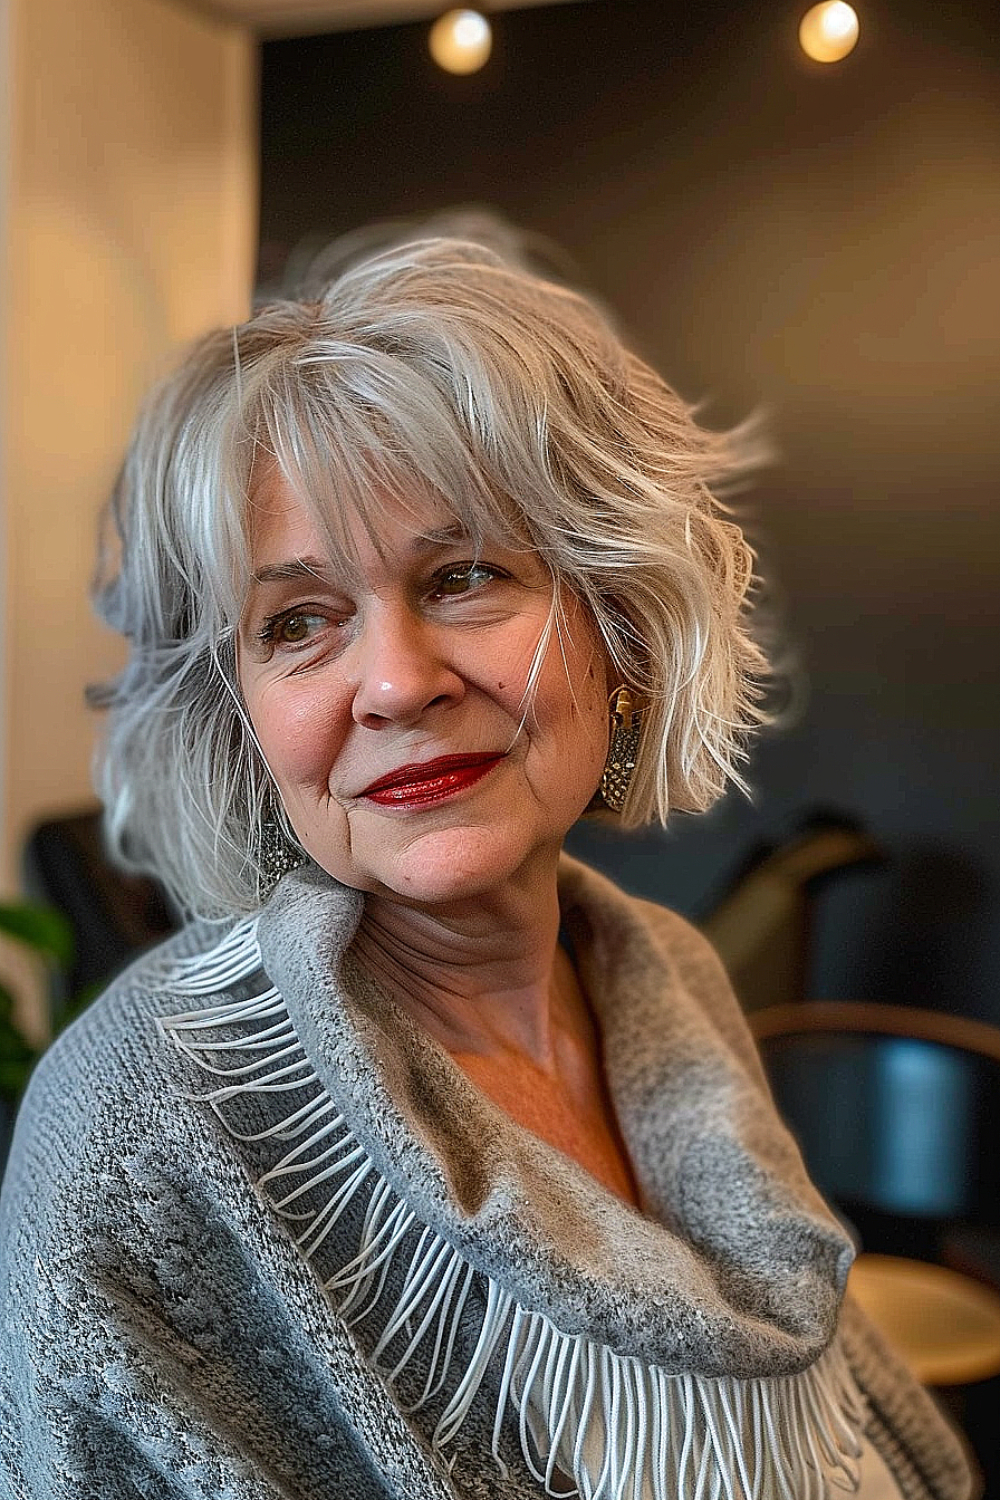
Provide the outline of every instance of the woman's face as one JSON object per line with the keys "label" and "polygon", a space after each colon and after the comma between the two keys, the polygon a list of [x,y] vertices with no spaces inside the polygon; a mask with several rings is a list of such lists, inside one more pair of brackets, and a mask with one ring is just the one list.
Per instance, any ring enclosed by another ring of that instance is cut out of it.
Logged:
{"label": "woman's face", "polygon": [[608,742],[606,657],[588,613],[574,599],[567,602],[562,636],[553,631],[528,709],[525,684],[552,605],[552,579],[535,553],[494,546],[477,558],[447,511],[430,505],[418,516],[388,502],[377,550],[359,522],[352,535],[360,562],[356,577],[336,577],[321,532],[274,465],[264,474],[253,495],[251,533],[254,578],[241,622],[238,647],[239,677],[248,710],[292,826],[311,858],[346,885],[421,905],[479,896],[555,857],[567,830],[589,803],[600,780]]}

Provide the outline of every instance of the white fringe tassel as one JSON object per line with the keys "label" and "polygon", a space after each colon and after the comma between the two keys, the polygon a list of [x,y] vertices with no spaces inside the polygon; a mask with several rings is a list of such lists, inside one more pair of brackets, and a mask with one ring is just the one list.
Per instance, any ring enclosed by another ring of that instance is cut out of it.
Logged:
{"label": "white fringe tassel", "polygon": [[[796,1375],[748,1380],[671,1374],[580,1335],[563,1334],[546,1316],[524,1309],[496,1281],[477,1272],[446,1240],[421,1223],[376,1169],[321,1083],[302,1048],[280,993],[270,985],[248,999],[216,1005],[161,1020],[161,1030],[202,1070],[225,1081],[199,1097],[212,1106],[234,1138],[292,1143],[257,1183],[276,1213],[288,1222],[304,1258],[313,1258],[364,1185],[371,1189],[356,1252],[323,1286],[348,1327],[380,1311],[386,1319],[370,1359],[391,1387],[420,1350],[428,1371],[410,1413],[449,1391],[431,1441],[440,1454],[459,1433],[495,1355],[502,1365],[491,1447],[496,1466],[507,1475],[500,1448],[505,1416],[511,1412],[525,1461],[546,1495],[591,1500],[829,1500],[831,1488],[853,1494],[859,1487],[864,1401],[836,1342],[808,1371]],[[262,969],[254,918],[240,923],[211,952],[178,963],[168,981],[175,994],[214,995]],[[258,1134],[240,1135],[221,1108],[235,1097],[306,1090],[310,1100]],[[474,1351],[464,1371],[454,1367],[455,1343],[474,1278],[485,1283],[486,1309]],[[384,1306],[383,1290],[411,1232],[418,1235],[395,1306]],[[224,1055],[234,1051],[260,1054],[253,1062],[227,1067]],[[328,1189],[319,1209],[313,1194]]]}

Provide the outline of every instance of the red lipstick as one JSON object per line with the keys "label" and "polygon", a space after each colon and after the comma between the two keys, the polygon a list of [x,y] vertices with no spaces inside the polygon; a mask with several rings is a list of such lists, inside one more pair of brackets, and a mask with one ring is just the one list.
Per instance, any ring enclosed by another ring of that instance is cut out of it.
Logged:
{"label": "red lipstick", "polygon": [[445,756],[427,762],[402,766],[369,785],[360,795],[382,806],[417,807],[441,800],[480,781],[504,756],[494,751]]}

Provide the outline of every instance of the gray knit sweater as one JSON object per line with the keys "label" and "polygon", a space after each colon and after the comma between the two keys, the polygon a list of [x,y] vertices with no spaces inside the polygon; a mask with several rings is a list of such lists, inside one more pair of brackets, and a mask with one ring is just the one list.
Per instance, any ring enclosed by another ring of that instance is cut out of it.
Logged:
{"label": "gray knit sweater", "polygon": [[567,860],[560,875],[563,915],[602,1033],[610,1089],[642,1196],[642,1214],[617,1201],[580,1167],[511,1121],[361,972],[350,951],[363,900],[311,867],[285,878],[259,916],[224,930],[195,925],[129,970],[45,1056],[25,1100],[4,1185],[0,1250],[0,1496],[48,1500],[141,1496],[151,1500],[416,1500],[580,1494],[595,1500],[791,1500],[837,1494],[855,1482],[861,1432],[885,1459],[905,1500],[965,1500],[971,1485],[960,1447],[929,1401],[841,1296],[851,1248],[805,1176],[795,1147],[776,1119],[747,1030],[715,955],[687,924]]}

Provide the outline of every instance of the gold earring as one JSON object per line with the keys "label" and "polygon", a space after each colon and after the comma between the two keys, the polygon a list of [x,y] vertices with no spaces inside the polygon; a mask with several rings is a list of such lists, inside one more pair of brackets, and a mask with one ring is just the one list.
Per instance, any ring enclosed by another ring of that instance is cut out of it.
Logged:
{"label": "gold earring", "polygon": [[635,768],[641,729],[642,704],[638,694],[622,685],[609,698],[611,721],[611,740],[599,790],[605,802],[613,811],[620,812],[624,805]]}

